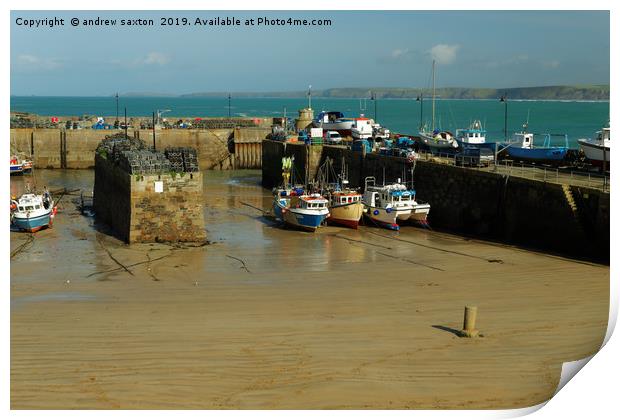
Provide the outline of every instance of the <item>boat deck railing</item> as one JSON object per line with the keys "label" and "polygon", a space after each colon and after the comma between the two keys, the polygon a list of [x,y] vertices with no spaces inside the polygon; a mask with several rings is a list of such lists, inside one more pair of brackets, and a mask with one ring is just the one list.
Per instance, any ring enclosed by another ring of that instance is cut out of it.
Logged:
{"label": "boat deck railing", "polygon": [[464,167],[469,169],[501,174],[539,181],[598,189],[604,192],[610,192],[610,178],[609,174],[592,173],[578,168],[562,167],[555,167],[518,162],[508,159],[500,160],[495,163],[490,163],[480,162],[480,158],[474,157],[462,156],[457,159],[456,154],[423,152],[419,154],[419,160],[428,161],[454,166]]}

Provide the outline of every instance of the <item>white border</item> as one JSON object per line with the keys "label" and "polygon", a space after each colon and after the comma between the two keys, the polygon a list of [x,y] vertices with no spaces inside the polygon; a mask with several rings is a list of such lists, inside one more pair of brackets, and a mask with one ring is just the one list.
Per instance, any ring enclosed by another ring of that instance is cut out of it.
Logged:
{"label": "white border", "polygon": [[[2,1],[3,14],[2,39],[5,47],[2,84],[3,88],[2,114],[5,118],[0,119],[3,134],[8,132],[10,78],[9,62],[10,58],[10,10],[102,10],[144,10],[348,10],[352,9],[385,10],[611,10],[611,42],[610,47],[611,61],[610,82],[612,86],[610,102],[611,119],[614,126],[620,121],[617,109],[618,97],[615,80],[620,69],[618,65],[618,52],[619,2],[615,0],[564,1],[560,0],[510,0],[500,1],[478,0],[445,0],[440,3],[427,1],[392,1],[342,0],[336,1],[318,0],[303,3],[280,0],[265,0],[258,3],[249,1],[231,0],[213,3],[195,0],[177,0],[173,2],[161,2],[142,0],[111,0],[101,3],[72,0],[58,0],[53,2],[38,0],[26,1]],[[618,339],[611,335],[617,317],[618,299],[617,271],[612,264],[610,292],[612,297],[610,311],[611,318],[606,338],[607,345],[584,367],[576,380],[571,381],[541,410],[535,413],[536,418],[608,418],[616,411],[617,388],[619,368],[618,353]],[[501,411],[329,411],[222,411],[218,412],[182,411],[147,412],[141,411],[124,411],[113,413],[105,411],[46,411],[42,412],[18,411],[9,412],[13,417],[38,419],[42,416],[61,419],[91,417],[95,418],[147,416],[153,418],[216,416],[220,418],[234,418],[250,416],[254,418],[277,419],[328,417],[347,417],[364,418],[389,416],[396,418],[501,418],[527,414],[546,404],[528,409]],[[0,390],[4,411],[9,410],[10,370],[9,322],[10,318],[9,249],[9,238],[8,229],[3,229],[2,254],[7,264],[2,264],[2,277],[5,288],[2,294],[3,358]],[[3,185],[3,196],[7,203],[9,192],[9,178],[5,177]],[[619,232],[613,216],[611,222],[611,238]],[[616,185],[615,166],[614,160],[612,174],[612,183]],[[616,209],[618,202],[612,194],[612,209]],[[612,246],[612,262],[618,255],[617,250]]]}

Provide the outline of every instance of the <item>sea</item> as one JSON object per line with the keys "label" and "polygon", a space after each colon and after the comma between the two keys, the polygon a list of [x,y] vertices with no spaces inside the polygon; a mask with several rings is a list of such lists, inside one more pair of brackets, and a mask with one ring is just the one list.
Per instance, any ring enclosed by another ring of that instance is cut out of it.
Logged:
{"label": "sea", "polygon": [[[454,132],[458,128],[466,128],[475,120],[480,120],[487,131],[487,141],[503,140],[506,119],[508,135],[520,130],[526,122],[531,132],[551,135],[553,145],[562,145],[566,134],[570,148],[577,148],[577,139],[591,137],[609,121],[609,101],[570,101],[510,100],[506,103],[498,100],[475,100],[437,99],[435,103],[436,127]],[[230,115],[236,117],[264,117],[285,116],[295,118],[298,110],[308,106],[308,98],[253,98],[232,96],[229,103],[228,97],[119,97],[119,114],[123,116],[125,108],[128,116],[149,116],[160,109],[163,118],[226,117]],[[414,99],[380,99],[375,101],[367,99],[331,98],[312,97],[310,103],[316,114],[321,111],[341,111],[348,117],[356,117],[362,114],[375,120],[393,132],[408,134],[416,134],[421,121],[430,126],[432,101],[426,98],[421,102]],[[43,116],[116,116],[116,97],[68,97],[10,96],[11,111],[29,112]]]}

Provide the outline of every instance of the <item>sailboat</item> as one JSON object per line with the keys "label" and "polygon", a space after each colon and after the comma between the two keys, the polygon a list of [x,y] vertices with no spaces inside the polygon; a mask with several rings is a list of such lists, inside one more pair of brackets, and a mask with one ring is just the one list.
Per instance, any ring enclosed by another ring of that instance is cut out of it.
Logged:
{"label": "sailboat", "polygon": [[451,132],[442,130],[435,127],[435,100],[436,96],[435,91],[435,60],[433,60],[432,65],[432,125],[429,131],[426,126],[421,127],[419,134],[421,141],[433,150],[453,150],[458,148],[458,143]]}

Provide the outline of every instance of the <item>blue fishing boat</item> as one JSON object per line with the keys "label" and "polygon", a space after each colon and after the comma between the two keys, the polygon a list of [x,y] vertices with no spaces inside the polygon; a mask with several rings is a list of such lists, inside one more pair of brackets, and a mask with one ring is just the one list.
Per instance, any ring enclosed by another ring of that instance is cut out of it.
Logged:
{"label": "blue fishing boat", "polygon": [[46,191],[44,194],[38,195],[30,193],[23,194],[18,200],[11,200],[11,222],[19,230],[30,232],[35,232],[43,228],[51,226],[56,212],[56,208],[50,194]]}
{"label": "blue fishing boat", "polygon": [[302,193],[298,195],[299,189],[277,189],[274,198],[274,212],[276,219],[281,221],[294,228],[313,232],[320,227],[329,215],[328,205],[328,201],[319,194],[308,194]]}
{"label": "blue fishing boat", "polygon": [[486,148],[491,150],[495,150],[496,144],[495,142],[487,142],[486,137],[487,131],[483,128],[481,123],[479,120],[475,120],[467,129],[456,129],[456,139],[460,148],[463,149],[467,149]]}
{"label": "blue fishing boat", "polygon": [[527,122],[523,127],[522,131],[514,134],[513,140],[506,148],[507,154],[513,159],[538,162],[555,162],[562,161],[565,157],[568,150],[568,139],[567,135],[560,135],[564,140],[564,146],[551,146],[551,134],[536,134],[544,137],[542,146],[534,146],[534,138],[535,134],[527,132]]}
{"label": "blue fishing boat", "polygon": [[284,157],[282,160],[282,165],[283,187],[274,189],[274,195],[273,208],[275,218],[289,226],[299,229],[313,232],[322,225],[325,219],[329,217],[328,200],[319,194],[307,194],[303,188],[290,185],[289,180],[294,178],[294,158]]}

